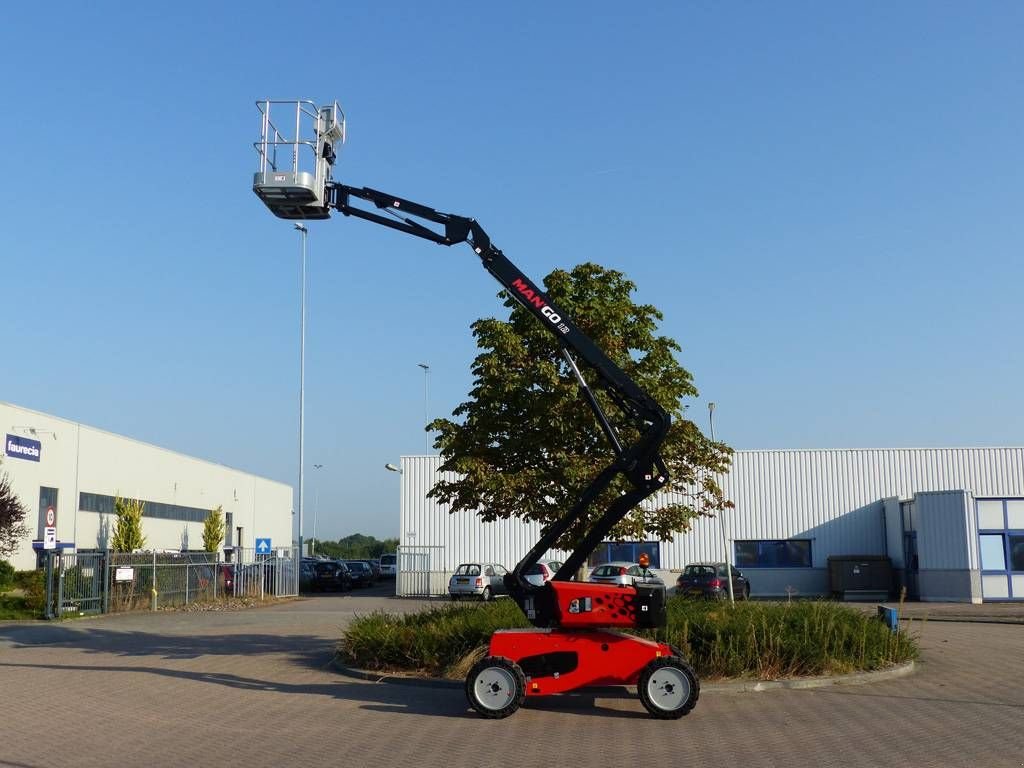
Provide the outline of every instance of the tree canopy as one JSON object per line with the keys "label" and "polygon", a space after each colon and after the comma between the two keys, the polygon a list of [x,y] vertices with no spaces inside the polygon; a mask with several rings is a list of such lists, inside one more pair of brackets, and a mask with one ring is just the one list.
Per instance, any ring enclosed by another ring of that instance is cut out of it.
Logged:
{"label": "tree canopy", "polygon": [[25,522],[27,514],[27,509],[12,489],[7,473],[3,471],[0,475],[0,558],[8,557],[19,547],[20,541],[28,535],[29,530]]}
{"label": "tree canopy", "polygon": [[223,514],[222,506],[218,505],[215,509],[211,510],[204,521],[204,526],[202,535],[203,543],[203,548],[206,552],[213,553],[219,552],[222,541],[223,543],[225,532],[225,522]]}
{"label": "tree canopy", "polygon": [[115,496],[115,526],[111,541],[111,549],[116,552],[131,552],[145,548],[146,539],[142,531],[142,516],[144,508],[144,502],[137,500]]}
{"label": "tree canopy", "polygon": [[[454,410],[452,419],[437,419],[427,427],[439,433],[435,443],[443,459],[441,471],[455,473],[436,482],[428,496],[450,506],[451,512],[476,511],[485,522],[514,516],[548,525],[569,511],[590,481],[615,457],[561,352],[557,338],[504,291],[498,294],[509,311],[507,319],[484,318],[471,325],[480,351],[472,366],[474,380],[469,399]],[[543,280],[548,297],[618,365],[672,415],[672,425],[661,452],[669,470],[670,484],[623,520],[612,533],[612,538],[656,538],[671,542],[674,533],[688,530],[696,516],[711,516],[730,505],[713,476],[728,469],[732,450],[723,443],[710,441],[684,414],[682,400],[698,396],[691,374],[675,360],[681,346],[656,331],[663,314],[653,306],[633,303],[634,284],[622,273],[587,262],[569,271],[555,270]],[[604,392],[595,373],[583,366],[582,373],[627,446],[640,434]],[[558,545],[570,549],[581,540],[585,530],[629,484],[620,476],[591,508],[591,518],[569,530]]]}
{"label": "tree canopy", "polygon": [[383,554],[396,552],[398,544],[398,538],[379,540],[372,536],[357,533],[342,538],[337,541],[315,540],[315,547],[316,554],[339,559],[355,559],[378,558]]}

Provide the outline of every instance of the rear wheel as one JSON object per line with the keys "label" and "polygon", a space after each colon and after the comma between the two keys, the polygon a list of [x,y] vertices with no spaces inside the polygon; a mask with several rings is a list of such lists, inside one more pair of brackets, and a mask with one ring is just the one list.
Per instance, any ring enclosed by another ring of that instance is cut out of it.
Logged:
{"label": "rear wheel", "polygon": [[638,683],[639,696],[645,708],[655,719],[677,719],[689,713],[696,704],[699,697],[699,682],[691,667],[680,658],[671,656],[657,658],[648,663],[641,674]]}
{"label": "rear wheel", "polygon": [[750,588],[749,584],[745,585],[744,586],[742,594],[742,600],[746,601],[750,599]]}
{"label": "rear wheel", "polygon": [[490,602],[493,598],[492,592],[490,586],[485,587],[481,595],[481,600],[484,602]]}
{"label": "rear wheel", "polygon": [[453,601],[458,601],[459,599],[459,595],[454,593],[450,593],[450,599]]}
{"label": "rear wheel", "polygon": [[521,705],[525,697],[525,675],[518,665],[505,657],[489,656],[481,660],[471,669],[466,678],[465,691],[470,705],[482,716],[489,719],[501,719],[513,714]]}

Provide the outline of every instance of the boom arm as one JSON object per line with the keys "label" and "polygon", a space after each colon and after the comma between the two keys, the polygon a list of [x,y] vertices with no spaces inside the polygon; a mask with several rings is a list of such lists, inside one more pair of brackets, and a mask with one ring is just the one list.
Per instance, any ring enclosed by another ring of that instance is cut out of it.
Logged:
{"label": "boom arm", "polygon": [[[610,359],[498,249],[475,219],[440,212],[420,204],[371,189],[332,183],[327,188],[328,204],[347,216],[354,216],[447,246],[465,242],[471,245],[485,267],[518,303],[534,315],[558,340],[568,363],[615,454],[615,459],[587,487],[574,507],[553,524],[514,569],[510,590],[522,607],[522,596],[538,589],[525,580],[524,575],[575,521],[585,514],[587,509],[620,473],[627,477],[633,488],[615,500],[593,526],[554,577],[558,581],[570,580],[596,546],[631,509],[668,482],[668,471],[658,451],[666,436],[670,423],[669,414]],[[635,444],[624,446],[577,366],[574,354],[594,370],[611,399],[641,431]],[[352,206],[352,197],[367,201],[385,213]],[[443,234],[422,224],[410,217],[443,225]]]}

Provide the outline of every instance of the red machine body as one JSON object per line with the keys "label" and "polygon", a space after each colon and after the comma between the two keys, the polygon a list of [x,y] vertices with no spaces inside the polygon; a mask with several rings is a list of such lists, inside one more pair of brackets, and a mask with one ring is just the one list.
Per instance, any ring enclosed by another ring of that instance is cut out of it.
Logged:
{"label": "red machine body", "polygon": [[647,640],[612,630],[533,629],[499,630],[492,635],[489,647],[489,656],[510,659],[522,669],[526,680],[525,695],[529,697],[557,694],[588,686],[634,685],[646,665],[656,658],[673,656],[673,652],[669,645]]}

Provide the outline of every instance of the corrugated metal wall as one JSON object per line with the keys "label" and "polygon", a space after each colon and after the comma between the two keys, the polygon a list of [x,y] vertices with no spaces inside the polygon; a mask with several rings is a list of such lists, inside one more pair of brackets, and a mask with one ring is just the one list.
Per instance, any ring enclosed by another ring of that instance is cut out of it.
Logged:
{"label": "corrugated metal wall", "polygon": [[[828,555],[886,553],[883,500],[888,497],[907,499],[922,491],[966,490],[976,496],[1024,496],[1024,448],[959,448],[955,449],[881,449],[737,451],[731,473],[719,479],[736,508],[726,513],[727,534],[730,540],[755,539],[813,538],[812,551],[815,568],[825,568]],[[511,521],[482,524],[471,514],[448,515],[448,509],[424,497],[437,478],[436,471],[441,461],[435,456],[402,457],[401,545],[443,545],[446,549],[446,567],[467,559],[491,559],[510,565],[517,561],[540,536],[538,525]],[[689,533],[662,545],[662,569],[680,568],[688,562],[722,559],[722,541],[718,520],[700,519]]]}
{"label": "corrugated metal wall", "polygon": [[962,491],[920,492],[915,496],[915,511],[921,521],[917,535],[917,547],[919,558],[920,570],[941,569],[958,570],[977,569],[976,555],[972,566],[970,540],[976,540],[976,535],[970,535],[968,518],[973,516],[973,504],[969,494]]}

